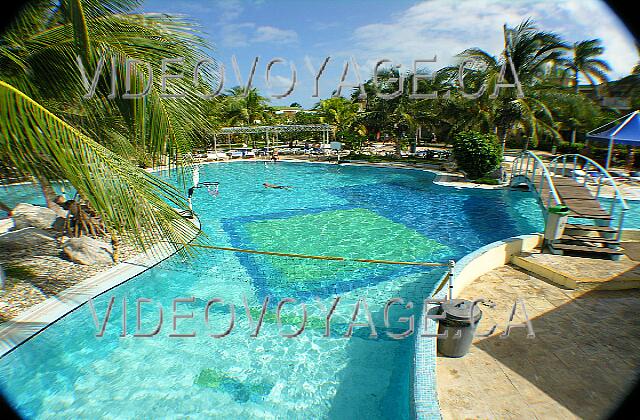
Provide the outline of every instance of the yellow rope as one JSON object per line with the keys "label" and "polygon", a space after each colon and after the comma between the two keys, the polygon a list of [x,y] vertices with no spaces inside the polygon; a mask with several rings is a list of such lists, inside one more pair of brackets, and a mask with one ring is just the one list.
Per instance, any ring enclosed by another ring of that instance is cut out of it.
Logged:
{"label": "yellow rope", "polygon": [[451,274],[452,273],[448,272],[447,273],[443,278],[437,289],[433,292],[432,296],[434,296],[443,289],[444,286],[450,278]]}
{"label": "yellow rope", "polygon": [[405,265],[440,267],[448,266],[450,263],[420,262],[392,261],[387,260],[367,259],[352,259],[335,256],[319,256],[300,254],[285,253],[268,251],[262,251],[218,246],[199,244],[191,244],[191,246],[209,249],[256,254],[277,256],[320,260],[343,261],[350,261],[366,263],[386,264]]}

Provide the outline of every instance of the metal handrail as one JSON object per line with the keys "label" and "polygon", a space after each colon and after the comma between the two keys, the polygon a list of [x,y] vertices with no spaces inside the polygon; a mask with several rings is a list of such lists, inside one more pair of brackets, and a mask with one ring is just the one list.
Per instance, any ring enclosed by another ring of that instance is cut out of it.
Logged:
{"label": "metal handrail", "polygon": [[[551,175],[543,161],[534,153],[530,151],[523,151],[514,161],[512,167],[512,178],[524,174],[525,177],[529,179],[532,184],[535,182],[536,169],[539,167],[541,171],[541,179],[537,191],[540,198],[544,186],[542,182],[546,180],[547,185],[550,192],[547,207],[551,205],[551,200],[553,199],[555,205],[561,205],[562,203],[554,184]],[[533,168],[531,172],[531,176],[529,176],[529,159],[533,158]],[[525,161],[526,157],[526,163],[523,170],[523,164]]]}
{"label": "metal handrail", "polygon": [[597,169],[600,175],[597,182],[598,184],[595,198],[599,200],[603,177],[610,183],[614,190],[614,194],[609,212],[609,216],[613,217],[613,213],[617,202],[621,204],[622,211],[620,213],[618,224],[618,231],[616,239],[620,238],[625,212],[630,210],[623,193],[620,190],[615,180],[605,168],[590,158],[586,156],[578,154],[566,154],[555,158],[548,164],[554,168],[553,173],[557,173],[558,164],[562,159],[562,174],[564,177],[566,170],[567,158],[573,158],[573,169],[571,172],[572,179],[576,179],[576,171],[579,159],[586,161],[581,168],[585,173],[583,183],[586,187],[588,173],[587,171],[590,165]]}

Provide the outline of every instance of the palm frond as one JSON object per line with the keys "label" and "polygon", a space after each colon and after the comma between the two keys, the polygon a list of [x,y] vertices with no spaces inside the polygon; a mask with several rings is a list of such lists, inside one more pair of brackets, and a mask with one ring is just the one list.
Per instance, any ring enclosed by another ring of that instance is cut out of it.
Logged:
{"label": "palm frond", "polygon": [[0,107],[2,114],[0,121],[0,159],[22,174],[51,179],[67,179],[101,216],[106,226],[111,230],[129,238],[144,249],[159,240],[164,239],[177,246],[188,243],[198,231],[193,223],[179,216],[171,206],[187,209],[185,201],[179,190],[139,168],[94,141],[53,114],[36,101],[6,82],[0,81]]}

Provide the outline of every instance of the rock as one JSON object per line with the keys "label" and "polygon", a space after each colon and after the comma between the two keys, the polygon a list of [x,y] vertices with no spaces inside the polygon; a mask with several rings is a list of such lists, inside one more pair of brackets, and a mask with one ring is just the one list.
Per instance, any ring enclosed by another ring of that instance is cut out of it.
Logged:
{"label": "rock", "polygon": [[26,227],[33,227],[41,229],[49,229],[53,227],[58,216],[54,211],[45,207],[37,206],[25,203],[20,203],[13,209],[12,214],[16,230],[22,229]]}
{"label": "rock", "polygon": [[457,165],[454,163],[456,162],[445,162],[447,163],[443,163],[440,167],[440,170],[448,172],[455,172],[457,169]]}
{"label": "rock", "polygon": [[13,229],[15,225],[14,226],[14,222],[12,218],[6,218],[4,219],[0,219],[0,234],[7,232]]}
{"label": "rock", "polygon": [[47,247],[55,246],[55,239],[49,232],[36,228],[30,228],[17,231],[8,232],[0,236],[0,250],[6,251],[25,250],[37,251]]}
{"label": "rock", "polygon": [[63,251],[65,256],[70,260],[76,263],[85,265],[102,264],[106,264],[114,262],[112,257],[113,251],[111,245],[87,236],[76,238],[69,238],[63,245]]}

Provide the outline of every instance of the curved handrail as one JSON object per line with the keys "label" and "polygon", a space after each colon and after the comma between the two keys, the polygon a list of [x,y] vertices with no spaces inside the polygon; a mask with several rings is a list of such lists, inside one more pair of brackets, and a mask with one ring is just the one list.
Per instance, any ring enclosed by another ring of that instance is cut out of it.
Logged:
{"label": "curved handrail", "polygon": [[[514,161],[512,167],[512,178],[516,176],[524,174],[525,177],[529,178],[532,184],[535,178],[535,174],[537,167],[541,168],[542,179],[538,193],[539,195],[542,189],[542,180],[546,180],[550,192],[549,201],[553,200],[555,205],[561,205],[562,202],[553,182],[551,175],[543,161],[534,153],[528,150],[522,152]],[[532,158],[534,163],[531,177],[529,177],[529,158]],[[526,164],[523,169],[523,164],[526,157]]]}
{"label": "curved handrail", "polygon": [[[576,177],[575,171],[578,165],[578,158],[585,161],[581,169],[586,172],[590,164],[599,171],[600,175],[598,178],[598,187],[596,193],[595,198],[599,200],[603,176],[610,184],[614,190],[614,194],[608,216],[613,217],[616,202],[620,203],[622,207],[618,219],[618,227],[615,239],[619,241],[621,236],[624,218],[625,214],[629,207],[623,194],[620,190],[615,180],[605,168],[590,158],[586,156],[578,154],[567,154],[556,157],[552,160],[549,165],[554,165],[554,173],[557,173],[557,166],[561,158],[563,162],[562,176],[564,175],[568,157],[573,157],[573,165],[572,178],[575,179]],[[587,178],[585,174],[583,185],[586,186]]]}
{"label": "curved handrail", "polygon": [[[578,154],[566,154],[564,155],[558,156],[550,161],[549,166],[554,165],[556,169],[558,161],[562,158],[566,165],[566,157],[573,157],[580,158],[586,161],[587,163],[592,165],[599,170],[599,172],[605,175],[607,179],[611,182],[611,186],[614,188],[615,194],[619,199],[623,207],[623,211],[630,209],[623,194],[620,190],[615,180],[606,169],[592,159],[586,156]],[[575,171],[573,176],[575,179]],[[584,165],[583,168],[584,171]],[[599,196],[599,190],[598,193]]]}

